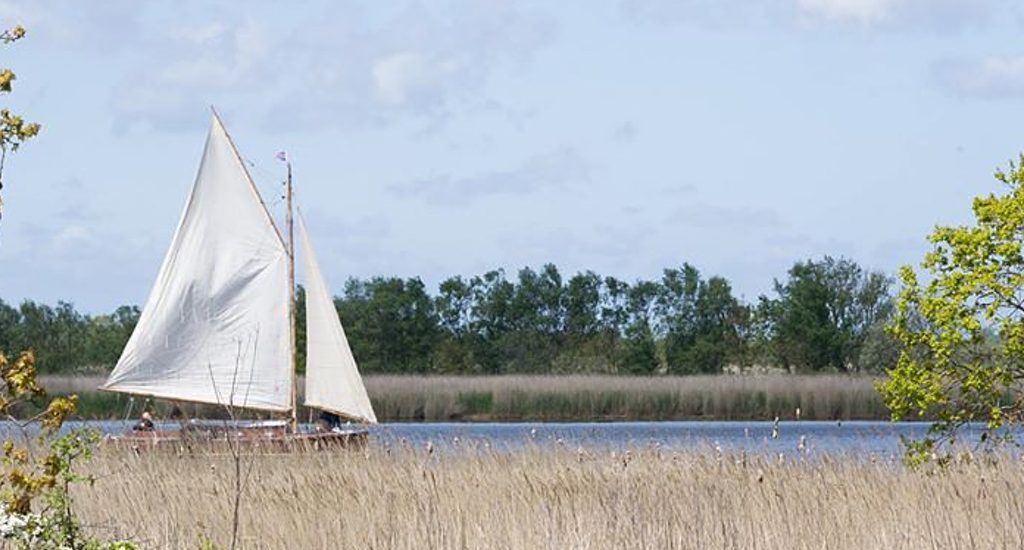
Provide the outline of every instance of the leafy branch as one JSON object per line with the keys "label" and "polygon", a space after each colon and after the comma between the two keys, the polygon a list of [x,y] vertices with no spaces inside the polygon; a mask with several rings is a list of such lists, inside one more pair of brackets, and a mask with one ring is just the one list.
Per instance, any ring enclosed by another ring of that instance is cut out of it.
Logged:
{"label": "leafy branch", "polygon": [[[37,135],[41,127],[39,123],[27,122],[22,117],[3,107],[0,111],[0,192],[2,192],[4,185],[3,173],[8,153],[17,151],[23,143]],[[0,31],[0,44],[8,45],[22,39],[27,33],[20,25],[10,29]],[[0,93],[11,93],[13,86],[13,82],[16,78],[15,72],[8,68],[2,68],[0,72]],[[2,217],[3,198],[0,193],[0,217]]]}

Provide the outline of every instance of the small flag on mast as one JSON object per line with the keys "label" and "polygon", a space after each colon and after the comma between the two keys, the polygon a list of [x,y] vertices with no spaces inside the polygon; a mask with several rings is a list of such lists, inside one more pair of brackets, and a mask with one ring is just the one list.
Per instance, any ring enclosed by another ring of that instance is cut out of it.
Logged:
{"label": "small flag on mast", "polygon": [[287,156],[285,151],[281,151],[276,154],[276,158],[281,161],[285,161],[287,160]]}

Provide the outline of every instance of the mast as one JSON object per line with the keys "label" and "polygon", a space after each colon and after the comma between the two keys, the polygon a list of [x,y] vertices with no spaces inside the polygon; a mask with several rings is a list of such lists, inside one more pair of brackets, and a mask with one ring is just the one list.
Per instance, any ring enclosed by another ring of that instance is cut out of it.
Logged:
{"label": "mast", "polygon": [[298,430],[297,409],[297,358],[296,325],[295,256],[294,236],[292,170],[290,160],[287,160],[286,200],[287,204],[288,254],[289,303],[290,368],[291,380],[291,404],[289,424],[290,431],[296,434]]}

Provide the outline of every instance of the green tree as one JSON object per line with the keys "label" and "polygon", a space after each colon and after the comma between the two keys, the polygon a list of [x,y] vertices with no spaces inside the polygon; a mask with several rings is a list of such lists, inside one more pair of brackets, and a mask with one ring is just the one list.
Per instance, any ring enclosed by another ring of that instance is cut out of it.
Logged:
{"label": "green tree", "polygon": [[560,372],[611,372],[614,368],[614,346],[617,344],[619,333],[607,329],[602,318],[603,302],[607,295],[602,277],[591,271],[578,273],[569,279],[564,288],[564,336],[561,341],[561,349],[553,370]]}
{"label": "green tree", "polygon": [[564,326],[563,287],[561,274],[553,264],[545,264],[539,273],[527,267],[519,271],[510,311],[514,328],[550,336],[560,334]]}
{"label": "green tree", "polygon": [[0,349],[27,349],[28,347],[23,344],[23,339],[20,334],[21,330],[21,319],[19,310],[0,299]]}
{"label": "green tree", "polygon": [[747,363],[747,334],[750,324],[750,308],[741,304],[739,300],[733,295],[731,286],[727,280],[721,277],[716,276],[700,283],[696,300],[694,330],[695,336],[693,345],[682,362],[691,365],[695,371],[709,373],[720,373],[724,367],[731,364],[740,365]]}
{"label": "green tree", "polygon": [[730,361],[741,362],[745,355],[743,334],[749,322],[749,309],[742,306],[732,294],[731,285],[723,278],[716,276],[706,280],[702,279],[698,270],[689,264],[684,264],[683,268],[665,270],[660,287],[658,301],[659,322],[662,327],[661,332],[664,336],[666,361],[669,371],[678,374],[711,373],[720,372]]}
{"label": "green tree", "polygon": [[347,334],[356,359],[369,372],[423,373],[432,370],[433,349],[439,335],[437,319],[433,309],[434,304],[421,280],[417,278],[409,279],[376,277],[368,281],[348,280],[343,299],[336,299],[336,306],[342,321],[348,329]]}
{"label": "green tree", "polygon": [[892,299],[889,292],[891,280],[881,273],[867,272],[850,259],[826,257],[820,261],[797,262],[789,271],[786,283],[775,280],[775,300],[762,296],[759,311],[772,354],[778,363],[789,368],[817,371],[824,370],[859,371],[864,365],[860,364],[862,348],[872,329],[887,322],[892,312]]}
{"label": "green tree", "polygon": [[894,420],[922,417],[937,419],[925,438],[908,443],[908,458],[915,462],[935,458],[949,460],[959,429],[971,421],[984,423],[983,443],[987,445],[1003,438],[996,437],[1007,422],[1018,420],[1024,412],[1019,390],[1024,376],[1024,214],[1024,154],[1005,171],[996,171],[995,178],[1005,186],[1005,193],[978,197],[973,202],[974,223],[965,226],[936,228],[929,239],[933,246],[921,265],[926,275],[923,283],[908,265],[899,271],[903,285],[891,331],[901,344],[899,359],[880,388]]}
{"label": "green tree", "polygon": [[629,320],[629,284],[614,277],[605,277],[600,306],[600,322],[602,331],[615,334],[622,334]]}
{"label": "green tree", "polygon": [[477,363],[483,372],[493,374],[504,372],[506,364],[501,342],[513,328],[511,316],[512,303],[515,292],[515,285],[508,281],[503,270],[492,270],[481,276],[473,277],[470,284],[473,297],[471,330],[473,334],[473,353]]}
{"label": "green tree", "polygon": [[92,368],[101,367],[111,367],[116,363],[139,318],[141,312],[137,306],[121,306],[112,314],[93,317],[85,317],[82,321],[85,326],[82,345],[83,351],[82,361],[83,365],[78,365]]}
{"label": "green tree", "polygon": [[597,335],[600,331],[600,320],[601,290],[602,282],[601,277],[590,270],[585,273],[579,273],[570,278],[565,288],[565,330],[569,338],[578,341],[584,341]]}
{"label": "green tree", "polygon": [[697,372],[697,368],[690,362],[689,351],[693,348],[697,336],[696,332],[697,300],[701,283],[699,271],[690,264],[685,264],[679,269],[665,269],[658,289],[655,304],[658,332],[664,339],[666,362],[670,371],[685,374]]}
{"label": "green tree", "polygon": [[439,292],[434,301],[434,308],[438,317],[441,334],[435,352],[435,365],[443,372],[473,372],[476,368],[473,352],[473,341],[475,337],[470,330],[472,319],[473,293],[471,285],[460,276],[445,279],[439,286]]}
{"label": "green tree", "polygon": [[623,340],[618,352],[618,361],[623,371],[635,374],[652,374],[660,368],[661,360],[657,345],[657,340],[654,328],[656,305],[660,287],[655,283],[647,281],[639,281],[629,288],[627,296],[628,320],[623,332]]}
{"label": "green tree", "polygon": [[502,336],[499,344],[506,370],[510,372],[549,372],[560,349],[564,328],[563,290],[562,278],[555,265],[547,264],[538,273],[528,267],[520,270],[508,310],[508,318],[511,330]]}
{"label": "green tree", "polygon": [[121,306],[111,314],[94,316],[80,314],[70,303],[60,302],[54,307],[26,300],[17,309],[0,300],[0,349],[16,349],[37,350],[37,363],[41,371],[50,372],[94,371],[111,367],[118,359],[139,318],[140,312],[137,306]]}

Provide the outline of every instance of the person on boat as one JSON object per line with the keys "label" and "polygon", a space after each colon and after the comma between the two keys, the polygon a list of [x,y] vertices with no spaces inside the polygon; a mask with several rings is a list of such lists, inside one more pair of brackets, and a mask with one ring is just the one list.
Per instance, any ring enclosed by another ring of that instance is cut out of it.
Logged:
{"label": "person on boat", "polygon": [[139,421],[133,426],[133,430],[138,431],[150,431],[154,430],[154,425],[151,414],[147,411],[144,411]]}
{"label": "person on boat", "polygon": [[324,410],[319,414],[319,423],[322,431],[330,432],[340,428],[342,423],[340,416],[334,413]]}

